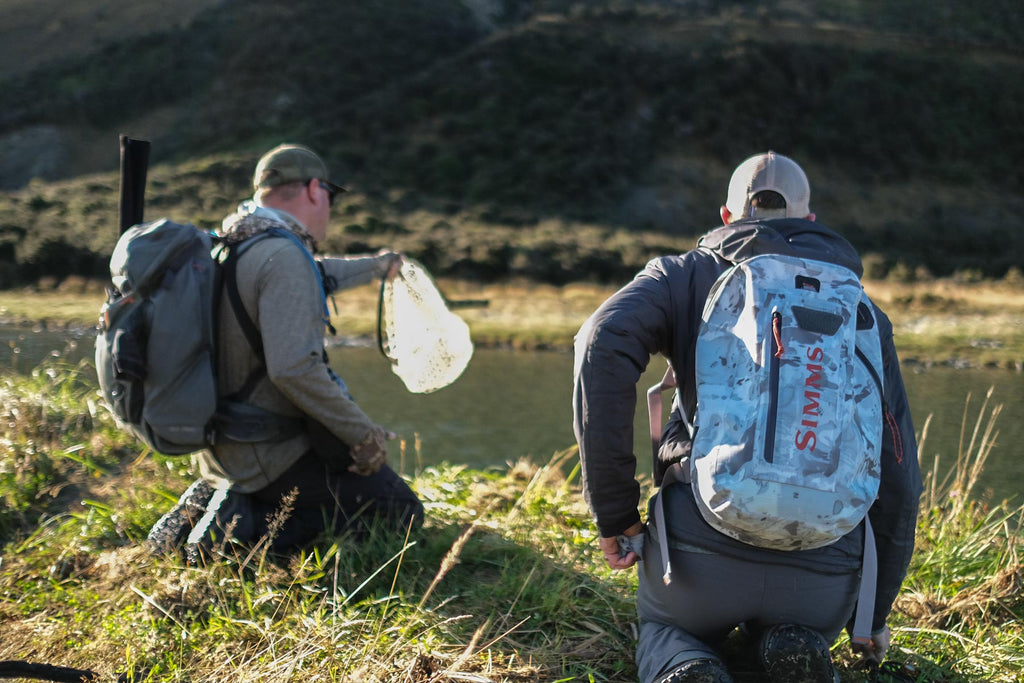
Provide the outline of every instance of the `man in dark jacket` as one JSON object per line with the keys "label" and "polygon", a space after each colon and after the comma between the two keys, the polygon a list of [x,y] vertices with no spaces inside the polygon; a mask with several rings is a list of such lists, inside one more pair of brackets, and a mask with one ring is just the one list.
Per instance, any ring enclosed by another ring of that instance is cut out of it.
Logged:
{"label": "man in dark jacket", "polygon": [[[715,647],[738,625],[754,637],[761,661],[773,681],[837,681],[828,646],[851,621],[857,599],[864,544],[863,523],[831,545],[811,550],[777,551],[749,545],[718,532],[702,516],[690,486],[674,481],[663,486],[666,548],[660,547],[657,533],[641,524],[633,435],[637,383],[654,353],[663,354],[678,381],[678,389],[653,468],[657,485],[669,467],[689,455],[691,444],[686,422],[696,411],[695,345],[705,303],[715,279],[736,262],[759,254],[776,253],[839,264],[861,276],[863,265],[847,240],[816,222],[809,208],[810,187],[802,170],[792,159],[771,152],[746,159],[733,174],[726,204],[720,209],[724,225],[705,234],[690,253],[653,259],[635,279],[607,300],[585,323],[576,337],[574,381],[574,428],[579,446],[585,496],[599,528],[601,550],[612,569],[628,569],[640,560],[637,605],[640,627],[636,658],[642,683],[727,682],[732,680]],[[878,553],[877,580],[870,641],[853,646],[867,660],[882,661],[889,642],[886,621],[912,555],[921,483],[914,432],[888,318],[876,307],[874,311],[881,339],[885,407],[878,497],[868,512]],[[669,553],[673,570],[670,584],[662,579],[664,552]],[[654,497],[647,517],[654,526]]]}

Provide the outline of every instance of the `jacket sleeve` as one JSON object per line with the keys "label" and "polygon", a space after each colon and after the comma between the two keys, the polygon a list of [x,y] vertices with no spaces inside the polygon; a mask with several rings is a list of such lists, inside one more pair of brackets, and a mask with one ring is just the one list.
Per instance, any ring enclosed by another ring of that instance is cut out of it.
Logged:
{"label": "jacket sleeve", "polygon": [[640,488],[635,478],[636,458],[633,452],[633,423],[637,400],[636,386],[652,355],[667,348],[673,320],[673,306],[669,283],[663,268],[665,260],[655,259],[631,282],[603,303],[581,328],[575,340],[573,407],[574,411],[574,430],[579,447],[584,495],[602,536],[615,536],[641,520],[638,511]]}
{"label": "jacket sleeve", "polygon": [[281,244],[261,266],[258,276],[258,290],[257,317],[264,348],[268,378],[281,393],[303,413],[318,421],[345,443],[352,445],[359,443],[374,426],[373,422],[354,402],[341,385],[332,379],[324,354],[324,339],[325,323],[319,282],[307,256],[295,246],[283,240],[276,240]]}
{"label": "jacket sleeve", "polygon": [[369,283],[385,275],[393,261],[398,258],[398,254],[391,252],[384,252],[380,254],[369,256],[333,257],[329,256],[317,259],[322,269],[324,280],[325,291],[329,294],[333,292],[356,287]]}
{"label": "jacket sleeve", "polygon": [[878,498],[869,513],[878,550],[878,582],[872,627],[875,632],[884,626],[906,574],[913,551],[922,484],[914,428],[892,335],[892,326],[887,317],[876,306],[875,310],[881,336],[885,392],[885,408],[881,461],[881,477]]}

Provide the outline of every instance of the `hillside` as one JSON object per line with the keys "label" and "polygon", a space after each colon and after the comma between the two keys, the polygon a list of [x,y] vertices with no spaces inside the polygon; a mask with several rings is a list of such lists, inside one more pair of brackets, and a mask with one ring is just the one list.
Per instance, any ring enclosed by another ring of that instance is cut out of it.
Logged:
{"label": "hillside", "polygon": [[1024,17],[1011,1],[804,2],[571,2],[514,0],[349,3],[189,1],[172,21],[154,9],[150,21],[138,21],[140,2],[122,16],[113,2],[94,2],[93,14],[49,3],[0,0],[0,45],[41,44],[43,52],[14,65],[15,53],[0,52],[5,100],[0,126],[0,287],[46,275],[101,274],[116,232],[117,134],[127,133],[154,141],[146,216],[167,215],[211,227],[249,192],[247,179],[260,152],[282,140],[305,141],[325,153],[350,188],[327,241],[330,250],[401,248],[441,275],[491,280],[514,277],[557,283],[579,280],[623,281],[654,254],[687,249],[698,234],[715,223],[731,168],[749,154],[771,148],[798,158],[812,179],[812,206],[822,222],[846,234],[865,254],[871,274],[1004,276],[1024,252],[1023,134],[1024,60],[1017,43]]}

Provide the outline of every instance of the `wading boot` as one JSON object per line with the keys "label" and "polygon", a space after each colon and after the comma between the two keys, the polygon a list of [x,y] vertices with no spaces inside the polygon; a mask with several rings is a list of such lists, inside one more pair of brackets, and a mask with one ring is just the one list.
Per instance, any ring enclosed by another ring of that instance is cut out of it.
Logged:
{"label": "wading boot", "polygon": [[151,529],[147,537],[146,545],[153,554],[162,555],[173,551],[182,545],[196,522],[202,517],[215,490],[206,481],[199,479],[189,486],[179,499],[175,506],[158,520]]}
{"label": "wading boot", "polygon": [[656,683],[733,683],[733,679],[722,664],[717,660],[709,658],[701,658],[685,662],[669,672],[656,679]]}
{"label": "wading boot", "polygon": [[777,625],[767,628],[760,641],[760,655],[762,663],[771,681],[775,683],[838,683],[839,677],[832,664],[829,645],[821,635],[810,629],[795,625]]}

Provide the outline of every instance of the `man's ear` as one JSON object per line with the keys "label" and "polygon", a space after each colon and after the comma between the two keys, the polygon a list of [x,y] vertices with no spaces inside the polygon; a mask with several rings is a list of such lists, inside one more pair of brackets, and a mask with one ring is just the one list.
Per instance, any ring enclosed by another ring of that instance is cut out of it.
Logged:
{"label": "man's ear", "polygon": [[720,208],[720,215],[724,225],[728,225],[731,219],[732,215],[728,208],[724,204]]}

